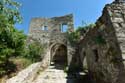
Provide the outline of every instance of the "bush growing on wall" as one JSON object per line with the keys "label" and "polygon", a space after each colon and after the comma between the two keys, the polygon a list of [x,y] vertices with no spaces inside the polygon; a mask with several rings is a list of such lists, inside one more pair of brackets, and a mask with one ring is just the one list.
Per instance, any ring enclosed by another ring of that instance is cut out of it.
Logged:
{"label": "bush growing on wall", "polygon": [[80,40],[80,36],[84,35],[88,29],[94,27],[96,25],[94,24],[88,24],[90,25],[82,26],[78,27],[74,32],[68,33],[68,38],[71,44],[73,45],[79,41]]}

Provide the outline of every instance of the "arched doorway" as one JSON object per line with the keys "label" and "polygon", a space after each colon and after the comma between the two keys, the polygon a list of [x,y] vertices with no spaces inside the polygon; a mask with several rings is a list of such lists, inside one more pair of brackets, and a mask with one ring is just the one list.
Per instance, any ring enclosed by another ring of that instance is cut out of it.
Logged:
{"label": "arched doorway", "polygon": [[52,46],[51,51],[51,61],[54,65],[58,65],[57,64],[62,66],[66,66],[67,64],[67,47],[65,45],[61,44],[56,44]]}

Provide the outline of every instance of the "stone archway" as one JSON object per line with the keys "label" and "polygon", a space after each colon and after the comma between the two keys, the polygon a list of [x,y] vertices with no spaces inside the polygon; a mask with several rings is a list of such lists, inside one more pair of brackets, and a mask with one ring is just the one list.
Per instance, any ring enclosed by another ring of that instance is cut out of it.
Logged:
{"label": "stone archway", "polygon": [[51,63],[52,61],[55,65],[58,64],[63,66],[67,65],[67,47],[63,44],[58,44],[60,43],[53,45],[51,48]]}

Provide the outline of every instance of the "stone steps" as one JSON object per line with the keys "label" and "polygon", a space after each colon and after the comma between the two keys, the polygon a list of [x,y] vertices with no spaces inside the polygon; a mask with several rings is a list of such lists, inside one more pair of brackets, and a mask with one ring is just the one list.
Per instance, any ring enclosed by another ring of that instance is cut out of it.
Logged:
{"label": "stone steps", "polygon": [[67,83],[67,77],[66,79],[67,75],[66,72],[65,74],[63,70],[57,69],[53,67],[55,66],[51,66],[43,72],[41,72],[38,76],[32,83]]}

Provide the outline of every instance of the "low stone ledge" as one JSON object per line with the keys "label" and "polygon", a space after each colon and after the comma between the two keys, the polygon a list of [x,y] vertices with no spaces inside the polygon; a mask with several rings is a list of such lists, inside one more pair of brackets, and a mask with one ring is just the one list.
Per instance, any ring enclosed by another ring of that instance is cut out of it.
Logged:
{"label": "low stone ledge", "polygon": [[37,74],[38,70],[39,71],[41,67],[41,62],[37,62],[39,63],[35,63],[31,65],[27,68],[18,73],[17,76],[11,78],[6,81],[6,83],[29,83],[34,79]]}

